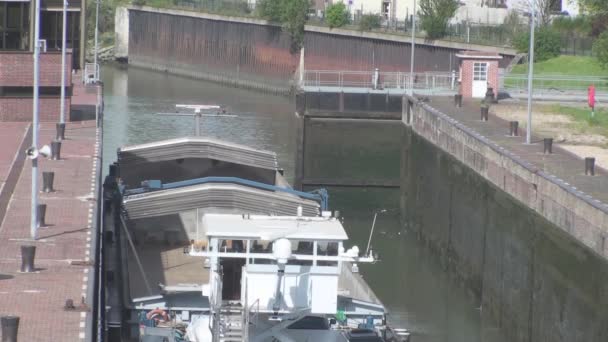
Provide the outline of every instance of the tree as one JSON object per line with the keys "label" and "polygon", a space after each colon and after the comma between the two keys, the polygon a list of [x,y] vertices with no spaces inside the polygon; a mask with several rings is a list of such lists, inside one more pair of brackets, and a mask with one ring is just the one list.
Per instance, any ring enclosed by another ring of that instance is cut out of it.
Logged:
{"label": "tree", "polygon": [[599,63],[604,69],[608,69],[608,31],[604,31],[595,41],[592,48],[593,54],[597,59]]}
{"label": "tree", "polygon": [[290,48],[292,53],[299,51],[303,43],[304,37],[304,30],[307,19],[310,4],[308,0],[257,0],[256,10],[259,16],[270,21],[281,23],[283,30],[289,34],[291,39],[291,46]]}
{"label": "tree", "polygon": [[349,14],[347,8],[343,2],[338,2],[327,7],[325,14],[327,22],[330,28],[341,27],[347,24],[349,20]]}
{"label": "tree", "polygon": [[420,9],[419,13],[421,28],[427,33],[427,38],[432,39],[440,38],[446,35],[449,21],[453,18],[459,6],[458,1],[456,0],[420,0]]}
{"label": "tree", "polygon": [[284,4],[284,0],[259,0],[256,5],[256,10],[259,16],[267,20],[277,22],[281,21]]}
{"label": "tree", "polygon": [[310,5],[309,0],[283,0],[284,4],[281,20],[283,24],[283,29],[288,32],[291,38],[291,52],[294,53],[300,50],[303,44],[304,38],[304,31],[306,22],[308,18],[308,13]]}
{"label": "tree", "polygon": [[[557,56],[561,53],[561,38],[558,32],[547,27],[541,27],[535,31],[534,46],[534,58],[537,63]],[[528,53],[530,41],[530,35],[528,31],[519,35],[514,42],[515,47],[519,52]]]}

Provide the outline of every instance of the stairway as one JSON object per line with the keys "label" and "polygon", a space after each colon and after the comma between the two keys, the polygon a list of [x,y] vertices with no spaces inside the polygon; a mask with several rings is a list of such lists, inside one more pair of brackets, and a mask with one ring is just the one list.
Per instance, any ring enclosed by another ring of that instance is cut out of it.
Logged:
{"label": "stairway", "polygon": [[220,336],[219,341],[224,342],[246,342],[244,337],[242,317],[243,311],[243,307],[240,302],[228,301],[223,303],[220,309]]}

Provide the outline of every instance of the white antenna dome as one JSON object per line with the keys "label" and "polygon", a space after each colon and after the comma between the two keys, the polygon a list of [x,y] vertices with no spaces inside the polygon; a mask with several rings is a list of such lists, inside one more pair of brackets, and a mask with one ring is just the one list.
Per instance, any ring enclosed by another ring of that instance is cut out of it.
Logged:
{"label": "white antenna dome", "polygon": [[279,264],[286,264],[288,260],[292,255],[291,246],[291,242],[285,238],[281,238],[273,242],[273,255],[276,259]]}

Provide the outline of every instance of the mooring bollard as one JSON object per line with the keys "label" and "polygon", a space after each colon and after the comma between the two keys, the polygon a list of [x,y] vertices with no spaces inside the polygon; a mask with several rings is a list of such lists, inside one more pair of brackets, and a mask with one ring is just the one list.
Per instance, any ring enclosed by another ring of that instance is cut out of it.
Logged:
{"label": "mooring bollard", "polygon": [[56,126],[56,140],[60,141],[65,140],[65,123],[57,123]]}
{"label": "mooring bollard", "polygon": [[514,136],[512,137],[518,136],[518,121],[510,121],[510,136]]}
{"label": "mooring bollard", "polygon": [[488,121],[488,116],[489,108],[483,107],[481,107],[481,121]]}
{"label": "mooring bollard", "polygon": [[21,266],[21,272],[26,273],[34,272],[35,271],[34,262],[35,256],[36,246],[30,245],[22,245],[21,248],[22,263]]}
{"label": "mooring bollard", "polygon": [[54,191],[53,187],[54,179],[54,172],[44,172],[42,173],[43,185],[43,192],[48,193],[52,192]]}
{"label": "mooring bollard", "polygon": [[454,95],[454,105],[459,108],[462,107],[462,94],[458,94]]}
{"label": "mooring bollard", "polygon": [[589,175],[594,176],[595,172],[594,171],[595,158],[591,157],[587,157],[586,159],[585,157],[585,175]]}
{"label": "mooring bollard", "polygon": [[59,141],[52,141],[51,144],[51,159],[54,160],[60,160],[61,144],[61,142]]}
{"label": "mooring bollard", "polygon": [[2,335],[2,342],[17,342],[18,330],[20,317],[16,316],[2,316],[0,319],[0,323]]}
{"label": "mooring bollard", "polygon": [[552,154],[552,148],[553,138],[545,138],[543,139],[544,147],[544,153],[547,154]]}
{"label": "mooring bollard", "polygon": [[46,226],[45,219],[46,212],[47,206],[46,204],[38,204],[37,209],[37,227],[40,228]]}

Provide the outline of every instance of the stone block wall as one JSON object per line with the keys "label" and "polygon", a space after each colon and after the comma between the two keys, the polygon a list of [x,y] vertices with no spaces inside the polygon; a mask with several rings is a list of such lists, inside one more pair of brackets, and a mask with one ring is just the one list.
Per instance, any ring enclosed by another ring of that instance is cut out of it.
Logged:
{"label": "stone block wall", "polygon": [[604,210],[544,173],[507,152],[450,117],[425,104],[416,104],[408,116],[404,109],[404,130],[402,146],[401,188],[402,196],[401,202],[404,224],[436,251],[444,267],[472,293],[476,305],[492,315],[510,340],[528,342],[604,341],[608,339],[608,327],[604,324],[608,319],[608,269],[603,246]]}

